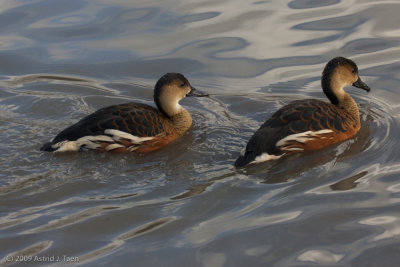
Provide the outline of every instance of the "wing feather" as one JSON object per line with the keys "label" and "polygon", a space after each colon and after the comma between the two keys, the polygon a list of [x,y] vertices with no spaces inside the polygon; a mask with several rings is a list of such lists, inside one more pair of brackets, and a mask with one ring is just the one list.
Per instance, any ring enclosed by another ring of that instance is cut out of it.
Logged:
{"label": "wing feather", "polygon": [[103,108],[85,117],[73,125],[63,130],[53,139],[52,143],[56,143],[65,140],[73,141],[85,136],[90,136],[103,135],[105,130],[109,129],[113,129],[128,133],[135,136],[142,137],[148,137],[155,136],[163,132],[168,132],[167,125],[164,120],[169,120],[160,111],[148,105],[135,103],[127,103]]}
{"label": "wing feather", "polygon": [[314,99],[307,100],[300,100],[292,102],[275,112],[271,117],[262,124],[260,128],[256,131],[247,144],[245,152],[236,162],[236,166],[243,166],[253,161],[256,157],[265,154],[279,156],[286,152],[303,150],[295,147],[288,147],[287,151],[282,151],[276,144],[281,140],[288,136],[293,135],[301,137],[303,132],[306,136],[313,136],[313,133],[327,133],[329,130],[336,134],[346,133],[350,126],[343,121],[350,119],[344,110],[332,104]]}

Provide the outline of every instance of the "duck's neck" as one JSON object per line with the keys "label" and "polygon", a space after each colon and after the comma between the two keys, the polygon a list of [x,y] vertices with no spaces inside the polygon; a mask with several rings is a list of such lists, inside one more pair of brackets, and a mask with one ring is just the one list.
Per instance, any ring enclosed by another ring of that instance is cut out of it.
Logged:
{"label": "duck's neck", "polygon": [[172,123],[173,127],[174,127],[176,132],[180,135],[181,135],[185,132],[191,127],[192,123],[192,119],[190,114],[187,110],[182,107],[181,107],[179,112],[169,118]]}
{"label": "duck's neck", "polygon": [[360,124],[360,120],[358,107],[356,103],[352,97],[346,92],[344,91],[343,87],[344,85],[339,83],[332,80],[329,84],[325,84],[323,85],[328,87],[323,88],[325,93],[331,102],[331,103],[344,110],[345,110],[358,125]]}
{"label": "duck's neck", "polygon": [[351,116],[354,120],[360,124],[360,119],[358,107],[356,103],[352,97],[347,93],[346,92],[343,96],[343,97],[339,103],[338,107],[339,107],[347,111]]}
{"label": "duck's neck", "polygon": [[162,102],[157,99],[156,98],[156,103],[159,109],[168,119],[170,121],[175,132],[181,135],[191,127],[192,123],[192,119],[189,112],[178,103],[180,102],[175,99],[169,99],[165,100]]}

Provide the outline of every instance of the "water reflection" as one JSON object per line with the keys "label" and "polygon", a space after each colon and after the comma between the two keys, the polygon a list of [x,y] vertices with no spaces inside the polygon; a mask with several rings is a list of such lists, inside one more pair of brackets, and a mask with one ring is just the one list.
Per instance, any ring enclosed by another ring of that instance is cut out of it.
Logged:
{"label": "water reflection", "polygon": [[[144,1],[41,1],[3,1],[0,7],[0,129],[0,257],[3,265],[6,255],[61,255],[78,256],[81,264],[119,266],[134,265],[231,265],[290,266],[304,264],[378,265],[398,258],[398,213],[400,164],[397,151],[400,127],[398,42],[400,34],[398,27],[399,4],[395,2],[369,1],[308,0],[278,1]],[[360,107],[363,126],[356,138],[322,151],[287,158],[271,166],[259,165],[242,172],[234,169],[232,164],[245,143],[262,121],[283,105],[295,99],[324,98],[320,88],[320,73],[327,60],[339,54],[357,60],[362,75],[374,90],[369,95],[353,94]],[[212,99],[184,100],[194,119],[193,128],[170,148],[148,155],[112,155],[101,153],[84,153],[49,155],[38,152],[41,143],[78,119],[101,107],[133,100],[152,104],[154,80],[168,71],[183,72],[198,87],[212,93]]]}
{"label": "water reflection", "polygon": [[383,239],[387,239],[399,236],[400,235],[399,218],[396,216],[392,216],[388,215],[386,216],[377,216],[361,220],[360,219],[360,224],[368,225],[373,226],[379,226],[385,228],[385,229],[386,230],[381,233],[376,235],[371,241],[371,242],[375,242]]}
{"label": "water reflection", "polygon": [[324,0],[320,1],[316,0],[293,0],[287,5],[291,8],[296,9],[302,9],[315,8],[333,5],[337,4],[341,1],[339,0]]}
{"label": "water reflection", "polygon": [[176,196],[171,198],[173,200],[183,199],[186,198],[198,195],[205,191],[212,183],[209,183],[205,184],[201,184],[190,187],[187,191]]}
{"label": "water reflection", "polygon": [[325,19],[304,23],[294,26],[294,29],[298,30],[311,31],[342,31],[341,39],[345,37],[354,31],[354,29],[360,26],[367,21],[361,16],[345,15],[347,16],[342,16]]}
{"label": "water reflection", "polygon": [[312,262],[323,265],[328,265],[337,264],[344,256],[345,255],[336,254],[323,250],[310,250],[305,252],[298,257],[298,261],[299,260],[303,262]]}
{"label": "water reflection", "polygon": [[266,193],[247,205],[243,205],[238,209],[227,210],[216,216],[211,217],[210,219],[204,220],[185,231],[184,235],[187,242],[195,246],[204,245],[204,243],[208,243],[216,239],[220,235],[231,232],[240,232],[267,226],[273,224],[277,224],[294,220],[300,216],[302,212],[297,210],[274,214],[260,214],[257,210],[261,209],[274,196],[282,191],[282,189],[276,189]]}
{"label": "water reflection", "polygon": [[14,264],[19,261],[24,261],[22,260],[25,256],[28,260],[32,258],[40,253],[44,252],[49,249],[52,245],[54,241],[44,240],[46,241],[41,241],[34,244],[21,250],[9,254],[4,257],[0,262],[3,266],[11,265]]}
{"label": "water reflection", "polygon": [[341,191],[350,190],[356,187],[358,183],[356,181],[364,176],[368,174],[367,170],[341,180],[338,182],[331,185],[330,186],[331,189],[334,190],[339,190]]}

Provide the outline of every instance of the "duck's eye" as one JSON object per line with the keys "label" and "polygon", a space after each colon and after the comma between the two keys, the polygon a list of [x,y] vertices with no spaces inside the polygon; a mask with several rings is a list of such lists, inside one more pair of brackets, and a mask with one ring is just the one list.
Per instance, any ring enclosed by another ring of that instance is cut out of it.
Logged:
{"label": "duck's eye", "polygon": [[352,71],[353,75],[354,74],[356,73],[356,69],[353,68]]}
{"label": "duck's eye", "polygon": [[185,87],[187,85],[185,83],[181,83],[180,86],[181,87]]}

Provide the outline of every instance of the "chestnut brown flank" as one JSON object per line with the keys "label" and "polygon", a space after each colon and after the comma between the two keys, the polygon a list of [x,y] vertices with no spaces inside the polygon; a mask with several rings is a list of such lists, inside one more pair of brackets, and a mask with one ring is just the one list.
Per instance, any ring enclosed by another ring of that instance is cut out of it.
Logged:
{"label": "chestnut brown flank", "polygon": [[68,151],[75,151],[87,148],[101,151],[122,152],[133,151],[143,153],[157,150],[163,147],[186,132],[191,127],[192,119],[188,111],[177,103],[186,96],[205,96],[193,93],[195,89],[191,86],[189,82],[182,74],[176,73],[168,73],[159,79],[155,86],[154,93],[154,98],[157,108],[148,105],[137,103],[129,103],[116,105],[100,109],[84,118],[75,124],[61,131],[51,142],[44,145],[40,150],[61,152]]}
{"label": "chestnut brown flank", "polygon": [[317,150],[348,139],[356,135],[361,126],[359,113],[357,105],[351,96],[342,89],[351,85],[368,91],[371,89],[358,77],[358,69],[355,63],[348,59],[341,57],[337,57],[328,62],[324,69],[321,80],[322,87],[323,91],[330,101],[330,103],[315,99],[298,100],[292,102],[275,112],[270,118],[266,120],[250,139],[246,146],[245,152],[235,162],[235,167],[242,167],[250,163],[257,162],[262,159],[277,159],[284,155],[296,153],[304,151]]}

